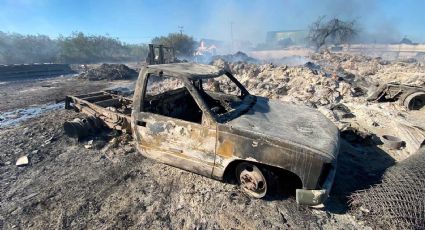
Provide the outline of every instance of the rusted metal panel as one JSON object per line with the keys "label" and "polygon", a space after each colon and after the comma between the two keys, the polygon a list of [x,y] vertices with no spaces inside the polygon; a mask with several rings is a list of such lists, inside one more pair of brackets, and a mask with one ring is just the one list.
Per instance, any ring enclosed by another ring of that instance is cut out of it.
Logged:
{"label": "rusted metal panel", "polygon": [[207,176],[211,176],[215,158],[216,129],[198,124],[181,120],[150,113],[141,112],[138,116],[138,123],[135,131],[142,137],[138,143],[143,153],[150,157],[169,164]]}
{"label": "rusted metal panel", "polygon": [[[132,122],[133,132],[137,142],[137,146],[141,153],[147,156],[165,163],[210,177],[213,169],[215,157],[216,131],[216,126],[212,124],[211,119],[207,113],[203,113],[202,124],[199,124],[148,112],[144,112],[146,109],[143,104],[147,85],[147,80],[151,73],[146,70],[142,71],[136,84],[136,88],[134,98],[134,109],[132,115]],[[200,96],[190,87],[190,82],[185,81],[186,88],[190,94],[195,93],[194,100],[201,109],[207,107],[200,101],[195,100]],[[160,97],[168,96],[175,100],[177,95],[170,95],[174,92],[167,92]]]}
{"label": "rusted metal panel", "polygon": [[158,76],[170,76],[174,77],[192,79],[216,77],[225,74],[227,71],[214,66],[202,64],[190,63],[176,63],[174,64],[151,65],[144,68],[147,73],[154,74]]}
{"label": "rusted metal panel", "polygon": [[294,173],[299,176],[305,189],[312,189],[316,188],[324,162],[331,162],[335,159],[322,157],[313,152],[299,146],[296,146],[282,142],[278,142],[271,140],[265,136],[261,137],[248,133],[242,133],[236,130],[230,128],[224,125],[218,125],[218,134],[216,162],[213,174],[213,178],[222,178],[226,167],[234,160],[241,160],[255,162],[284,169]]}
{"label": "rusted metal panel", "polygon": [[[99,95],[87,97],[84,98],[85,101],[90,102],[96,102],[109,99],[112,99],[112,96],[110,95],[101,94]],[[79,98],[81,98],[80,96]]]}
{"label": "rusted metal panel", "polygon": [[230,126],[242,136],[254,136],[258,138],[265,138],[278,143],[284,142],[288,146],[297,146],[308,150],[316,155],[322,155],[327,158],[335,158],[334,155],[338,146],[338,130],[336,126],[322,114],[317,110],[294,104],[272,100],[262,97],[257,97],[256,103],[244,114],[226,123],[226,126]]}
{"label": "rusted metal panel", "polygon": [[116,98],[112,98],[110,99],[104,100],[93,102],[95,104],[102,107],[111,107],[109,106],[114,107],[120,105],[120,100]]}

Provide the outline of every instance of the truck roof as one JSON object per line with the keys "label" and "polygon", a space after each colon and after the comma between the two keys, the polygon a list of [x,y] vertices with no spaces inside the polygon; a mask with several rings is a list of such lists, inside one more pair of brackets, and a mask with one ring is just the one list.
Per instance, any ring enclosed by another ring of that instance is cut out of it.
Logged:
{"label": "truck roof", "polygon": [[156,74],[159,76],[168,76],[193,79],[210,78],[217,77],[223,75],[226,71],[216,66],[194,63],[175,63],[171,64],[167,64],[153,65],[145,66],[144,69],[150,73]]}

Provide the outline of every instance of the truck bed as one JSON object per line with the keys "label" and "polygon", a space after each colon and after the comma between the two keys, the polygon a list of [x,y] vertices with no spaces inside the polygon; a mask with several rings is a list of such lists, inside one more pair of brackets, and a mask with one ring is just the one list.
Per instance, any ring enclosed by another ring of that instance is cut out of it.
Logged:
{"label": "truck bed", "polygon": [[132,106],[132,98],[120,95],[115,93],[111,91],[103,91],[80,95],[72,96],[67,96],[65,99],[65,109],[73,109],[78,112],[81,112],[90,116],[93,116],[100,119],[108,128],[119,130],[126,131],[130,132],[131,128],[130,125],[130,121]]}

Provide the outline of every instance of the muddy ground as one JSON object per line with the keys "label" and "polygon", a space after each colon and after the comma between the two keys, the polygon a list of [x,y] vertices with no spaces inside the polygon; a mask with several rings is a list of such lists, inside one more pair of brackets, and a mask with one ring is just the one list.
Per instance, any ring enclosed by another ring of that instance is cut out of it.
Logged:
{"label": "muddy ground", "polygon": [[[247,198],[233,183],[223,183],[150,160],[137,153],[130,138],[113,132],[105,132],[100,135],[79,141],[68,137],[63,133],[62,122],[81,116],[72,111],[59,109],[50,111],[16,125],[0,128],[0,229],[115,229],[119,228],[144,229],[333,229],[370,229],[362,220],[361,216],[353,215],[350,210],[348,196],[355,191],[367,188],[378,182],[384,170],[395,163],[395,159],[370,140],[351,132],[342,133],[343,138],[338,163],[337,175],[331,195],[323,208],[297,207],[293,194],[285,192],[269,195],[260,200]],[[130,82],[85,81],[66,77],[0,85],[0,113],[37,104],[44,104],[59,100],[68,94],[81,94],[116,85],[120,86]],[[30,161],[29,165],[21,167],[15,166],[16,158],[27,154]],[[92,140],[92,145],[86,145]]]}

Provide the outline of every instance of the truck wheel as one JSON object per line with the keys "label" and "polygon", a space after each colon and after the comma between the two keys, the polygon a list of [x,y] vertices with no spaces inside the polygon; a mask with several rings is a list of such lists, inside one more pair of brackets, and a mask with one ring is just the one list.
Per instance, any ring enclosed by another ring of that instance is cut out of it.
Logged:
{"label": "truck wheel", "polygon": [[248,195],[255,198],[261,198],[265,196],[267,192],[267,183],[265,177],[258,167],[252,164],[244,162],[237,165],[236,170],[236,176],[239,184],[242,190]]}

